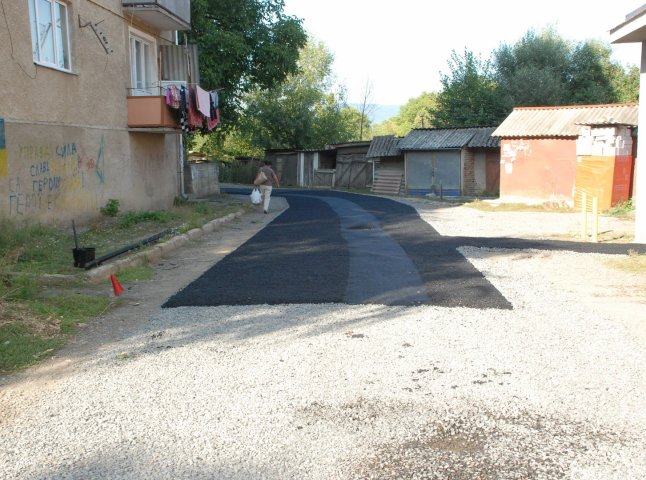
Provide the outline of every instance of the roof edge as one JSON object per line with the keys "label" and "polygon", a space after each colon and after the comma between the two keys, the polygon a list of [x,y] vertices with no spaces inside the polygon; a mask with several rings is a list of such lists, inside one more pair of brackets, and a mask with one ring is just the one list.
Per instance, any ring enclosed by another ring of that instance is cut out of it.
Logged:
{"label": "roof edge", "polygon": [[572,105],[550,106],[519,107],[514,107],[513,109],[514,111],[521,110],[542,110],[565,109],[573,109],[596,108],[621,107],[632,107],[639,106],[639,103],[622,103],[618,104],[602,104],[580,105]]}

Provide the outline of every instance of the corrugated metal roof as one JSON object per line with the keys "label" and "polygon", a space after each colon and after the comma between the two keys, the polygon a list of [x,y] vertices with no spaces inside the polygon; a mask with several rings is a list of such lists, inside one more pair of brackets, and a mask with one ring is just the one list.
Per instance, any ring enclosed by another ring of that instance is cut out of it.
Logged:
{"label": "corrugated metal roof", "polygon": [[398,146],[401,139],[392,135],[388,135],[384,136],[377,136],[373,138],[367,153],[366,158],[374,158],[395,157],[401,155],[401,152]]}
{"label": "corrugated metal roof", "polygon": [[499,146],[499,138],[494,138],[490,136],[496,127],[473,127],[471,128],[435,129],[414,129],[400,142],[399,147],[402,150],[430,150],[453,149],[460,149],[465,147],[478,148],[495,148]]}
{"label": "corrugated metal roof", "polygon": [[612,104],[608,105],[567,106],[553,107],[525,107],[515,108],[512,112],[492,134],[502,137],[577,137],[580,132],[580,125],[614,125],[619,124],[633,126],[638,126],[638,104]]}
{"label": "corrugated metal roof", "polygon": [[481,128],[474,128],[474,134],[467,146],[471,148],[498,148],[500,145],[500,137],[496,136],[493,136],[493,133],[496,129],[496,127],[485,127]]}

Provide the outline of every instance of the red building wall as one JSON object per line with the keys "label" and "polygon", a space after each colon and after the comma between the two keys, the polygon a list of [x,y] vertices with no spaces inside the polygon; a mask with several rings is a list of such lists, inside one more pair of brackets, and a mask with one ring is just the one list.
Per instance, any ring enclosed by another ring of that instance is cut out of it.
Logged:
{"label": "red building wall", "polygon": [[500,198],[506,201],[514,201],[532,203],[555,202],[573,205],[576,173],[576,138],[570,138],[508,138],[501,141],[500,190]]}

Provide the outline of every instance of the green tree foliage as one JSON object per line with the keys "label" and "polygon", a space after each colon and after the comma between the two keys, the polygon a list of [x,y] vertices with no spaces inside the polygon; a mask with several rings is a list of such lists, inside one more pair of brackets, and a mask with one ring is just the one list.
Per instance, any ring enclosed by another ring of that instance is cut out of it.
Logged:
{"label": "green tree foliage", "polygon": [[465,50],[462,56],[453,51],[448,63],[450,71],[448,75],[441,74],[442,91],[438,94],[436,106],[431,112],[436,127],[465,127],[487,125],[495,125],[506,113],[502,108],[489,62],[483,61],[471,51]]}
{"label": "green tree foliage", "polygon": [[397,117],[393,117],[386,120],[379,124],[373,126],[371,134],[374,136],[392,135],[399,136],[398,131],[399,125],[396,120]]}
{"label": "green tree foliage", "polygon": [[617,96],[617,101],[621,103],[635,103],[639,102],[640,76],[640,71],[638,67],[634,65],[629,67],[625,70],[619,65],[615,63],[609,66],[611,73],[611,77],[614,90]]}
{"label": "green tree foliage", "polygon": [[493,52],[493,67],[498,97],[508,113],[514,106],[539,106],[564,104],[563,99],[567,97],[567,88],[566,83],[570,74],[569,59],[570,45],[551,29],[537,35],[533,30],[528,31],[523,38],[514,45],[502,45],[498,50]]}
{"label": "green tree foliage", "polygon": [[256,90],[245,97],[245,117],[242,123],[242,133],[249,138],[253,146],[263,148],[318,148],[330,143],[337,143],[352,140],[357,134],[360,123],[355,112],[346,106],[344,89],[336,88],[332,70],[333,57],[323,43],[311,39],[301,51],[298,73],[288,75],[284,82],[266,91]]}
{"label": "green tree foliage", "polygon": [[418,128],[431,128],[435,126],[433,111],[437,106],[437,100],[438,94],[434,92],[423,92],[420,96],[409,99],[407,103],[401,107],[398,115],[387,120],[373,127],[373,131],[374,135],[388,135],[405,136],[411,129]]}
{"label": "green tree foliage", "polygon": [[611,60],[611,50],[609,46],[598,41],[568,42],[552,29],[548,28],[538,33],[530,29],[515,45],[503,44],[493,52],[491,61],[483,61],[467,50],[460,57],[454,51],[448,63],[449,73],[441,75],[442,89],[438,96],[436,108],[431,111],[436,127],[450,127],[497,125],[517,106],[541,106],[599,104],[638,101],[639,72],[636,67],[625,69],[618,63]]}
{"label": "green tree foliage", "polygon": [[299,19],[283,14],[284,0],[192,0],[191,5],[192,28],[187,34],[189,43],[197,43],[200,54],[200,84],[207,89],[221,89],[220,104],[224,129],[235,127],[241,108],[242,95],[252,90],[270,88],[280,83],[291,73],[296,72],[299,49],[305,45],[307,38]]}

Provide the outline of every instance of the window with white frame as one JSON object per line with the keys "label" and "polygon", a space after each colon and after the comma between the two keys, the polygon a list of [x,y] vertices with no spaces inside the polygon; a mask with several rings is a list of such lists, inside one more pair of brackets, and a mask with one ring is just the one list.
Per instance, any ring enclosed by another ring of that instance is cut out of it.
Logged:
{"label": "window with white frame", "polygon": [[156,60],[156,45],[153,38],[139,32],[130,31],[130,56],[131,78],[131,95],[155,95],[155,86],[157,81]]}
{"label": "window with white frame", "polygon": [[32,46],[34,61],[40,64],[66,70],[71,71],[69,21],[67,4],[58,0],[28,0],[31,24]]}

